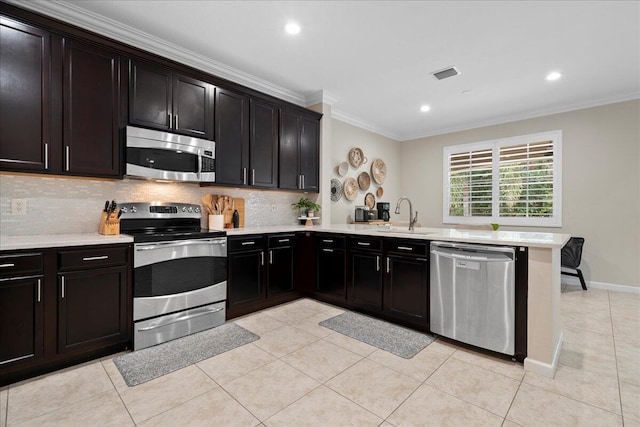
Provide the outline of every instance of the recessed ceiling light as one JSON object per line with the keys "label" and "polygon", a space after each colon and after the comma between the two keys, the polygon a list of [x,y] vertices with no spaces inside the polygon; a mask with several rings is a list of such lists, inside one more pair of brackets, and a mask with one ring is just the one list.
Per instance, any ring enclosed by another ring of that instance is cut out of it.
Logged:
{"label": "recessed ceiling light", "polygon": [[288,22],[285,26],[284,28],[287,33],[292,35],[296,35],[297,34],[301,31],[301,27],[297,23],[293,22]]}
{"label": "recessed ceiling light", "polygon": [[551,81],[557,80],[561,78],[562,76],[562,74],[554,71],[554,72],[549,73],[546,77],[546,80]]}
{"label": "recessed ceiling light", "polygon": [[430,111],[430,106],[428,105],[423,105],[420,107],[420,111],[422,112],[426,112]]}

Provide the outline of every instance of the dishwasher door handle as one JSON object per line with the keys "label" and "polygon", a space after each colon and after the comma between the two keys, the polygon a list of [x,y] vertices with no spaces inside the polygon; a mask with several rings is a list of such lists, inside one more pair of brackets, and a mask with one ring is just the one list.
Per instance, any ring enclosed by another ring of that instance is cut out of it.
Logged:
{"label": "dishwasher door handle", "polygon": [[449,258],[471,261],[488,262],[502,262],[513,261],[506,257],[503,259],[498,259],[478,256],[462,255],[434,250],[430,250],[431,254],[433,254]]}

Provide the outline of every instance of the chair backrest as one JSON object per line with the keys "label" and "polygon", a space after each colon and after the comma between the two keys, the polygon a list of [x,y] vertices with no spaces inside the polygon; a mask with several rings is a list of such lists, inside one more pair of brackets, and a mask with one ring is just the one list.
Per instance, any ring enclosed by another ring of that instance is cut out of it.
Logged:
{"label": "chair backrest", "polygon": [[561,252],[561,265],[564,267],[572,268],[574,269],[579,267],[581,260],[583,246],[585,239],[581,237],[571,237],[562,249]]}

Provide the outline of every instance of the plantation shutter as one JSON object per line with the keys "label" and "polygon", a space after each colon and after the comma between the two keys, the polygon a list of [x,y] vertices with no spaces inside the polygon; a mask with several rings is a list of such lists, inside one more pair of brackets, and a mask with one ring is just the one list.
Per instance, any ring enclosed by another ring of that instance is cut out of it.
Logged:
{"label": "plantation shutter", "polygon": [[492,148],[484,148],[471,151],[456,152],[449,155],[449,216],[473,216],[492,217],[492,183],[493,179],[492,166]]}
{"label": "plantation shutter", "polygon": [[531,143],[501,146],[499,150],[499,217],[553,217],[553,200],[554,190],[553,186],[554,156],[554,141],[542,141]]}

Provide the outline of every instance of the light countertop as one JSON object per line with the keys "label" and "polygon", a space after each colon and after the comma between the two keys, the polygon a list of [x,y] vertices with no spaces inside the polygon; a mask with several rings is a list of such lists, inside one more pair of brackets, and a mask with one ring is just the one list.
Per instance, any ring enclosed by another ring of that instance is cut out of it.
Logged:
{"label": "light countertop", "polygon": [[0,251],[11,250],[46,248],[56,247],[77,246],[108,244],[129,243],[133,242],[133,237],[124,234],[114,235],[102,235],[98,233],[74,233],[72,234],[58,234],[40,235],[18,236],[8,236],[4,235],[0,236]]}

